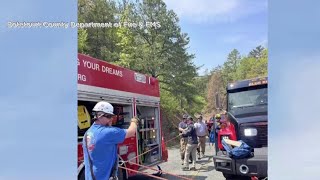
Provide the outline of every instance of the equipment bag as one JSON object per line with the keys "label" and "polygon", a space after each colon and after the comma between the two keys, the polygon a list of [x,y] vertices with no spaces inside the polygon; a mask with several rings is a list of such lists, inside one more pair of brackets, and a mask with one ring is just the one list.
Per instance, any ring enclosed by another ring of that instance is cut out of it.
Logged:
{"label": "equipment bag", "polygon": [[224,148],[227,152],[229,157],[233,159],[240,159],[253,157],[252,148],[246,144],[246,143],[241,140],[238,142],[241,142],[241,145],[238,147],[236,147],[232,148],[232,146],[226,143],[224,139],[222,140],[222,144]]}

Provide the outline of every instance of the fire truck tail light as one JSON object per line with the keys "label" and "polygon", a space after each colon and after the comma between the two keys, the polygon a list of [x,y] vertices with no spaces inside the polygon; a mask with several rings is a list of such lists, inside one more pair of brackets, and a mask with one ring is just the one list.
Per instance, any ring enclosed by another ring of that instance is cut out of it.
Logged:
{"label": "fire truck tail light", "polygon": [[137,159],[136,161],[137,158],[134,157],[136,157],[136,153],[134,152],[132,152],[128,154],[127,159],[129,160],[129,164],[133,163],[137,163]]}
{"label": "fire truck tail light", "polygon": [[120,156],[128,153],[128,146],[124,145],[125,146],[120,146],[119,149],[119,154]]}
{"label": "fire truck tail light", "polygon": [[244,129],[244,135],[247,136],[256,136],[257,134],[257,129],[253,128],[246,128],[248,129]]}

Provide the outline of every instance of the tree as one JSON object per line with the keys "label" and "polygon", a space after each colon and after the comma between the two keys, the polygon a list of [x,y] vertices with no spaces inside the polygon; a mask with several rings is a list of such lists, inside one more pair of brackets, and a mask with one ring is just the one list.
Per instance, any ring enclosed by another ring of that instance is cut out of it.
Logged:
{"label": "tree", "polygon": [[254,57],[249,55],[248,57],[244,57],[241,61],[239,66],[237,70],[237,74],[239,79],[247,79],[264,76],[267,76],[268,59],[267,50],[267,49],[264,49],[257,58]]}
{"label": "tree", "polygon": [[222,101],[221,102],[222,107],[225,107],[225,88],[222,76],[223,71],[221,66],[217,66],[219,67],[214,68],[211,73],[210,79],[207,86],[208,87],[207,94],[207,103],[208,101],[206,108],[207,109],[206,111],[210,113],[215,112],[216,112],[218,107],[216,107],[216,97],[215,99],[216,94],[218,94]]}
{"label": "tree", "polygon": [[88,47],[87,44],[87,38],[88,34],[86,30],[84,29],[79,29],[78,32],[78,52],[80,53],[84,53],[86,52]]}
{"label": "tree", "polygon": [[250,52],[248,56],[249,58],[253,58],[258,59],[262,58],[263,54],[263,51],[266,49],[260,45],[258,46],[254,49],[251,51]]}
{"label": "tree", "polygon": [[[170,95],[176,98],[179,102],[181,110],[191,108],[192,103],[199,102],[195,95],[197,95],[197,89],[192,83],[197,74],[198,69],[192,62],[194,55],[187,53],[187,46],[189,43],[189,38],[186,33],[182,33],[178,23],[179,20],[174,12],[166,9],[165,3],[161,0],[143,0],[136,3],[130,3],[126,2],[126,5],[120,5],[124,8],[120,16],[120,20],[126,22],[131,22],[141,23],[145,25],[149,22],[158,22],[160,26],[137,28],[122,27],[118,29],[117,34],[119,41],[117,45],[120,50],[120,60],[114,63],[145,74],[148,74],[159,79],[161,85],[161,89],[170,92]],[[189,107],[184,107],[186,103]]]}
{"label": "tree", "polygon": [[[116,45],[117,41],[116,28],[87,28],[84,33],[82,29],[78,31],[78,33],[80,38],[84,38],[86,36],[84,45],[82,40],[79,43],[78,51],[83,53],[88,54],[96,58],[102,59],[111,62],[115,61],[119,59],[119,52]],[[83,23],[87,23],[91,22],[98,23],[112,23],[117,22],[117,17],[116,19],[117,11],[115,2],[111,1],[99,0],[79,0],[78,5],[78,22]]]}
{"label": "tree", "polygon": [[240,63],[241,57],[239,51],[237,49],[233,49],[229,54],[227,58],[227,60],[223,65],[222,77],[225,87],[229,81],[230,82],[231,82],[237,79],[236,72],[237,69]]}

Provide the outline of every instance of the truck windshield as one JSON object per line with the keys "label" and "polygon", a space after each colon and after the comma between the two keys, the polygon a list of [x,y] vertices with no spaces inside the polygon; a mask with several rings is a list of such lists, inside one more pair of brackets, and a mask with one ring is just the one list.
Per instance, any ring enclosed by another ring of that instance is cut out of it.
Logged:
{"label": "truck windshield", "polygon": [[267,112],[268,96],[268,92],[267,87],[262,88],[249,89],[247,88],[237,91],[231,92],[228,93],[228,111],[235,115],[251,113]]}

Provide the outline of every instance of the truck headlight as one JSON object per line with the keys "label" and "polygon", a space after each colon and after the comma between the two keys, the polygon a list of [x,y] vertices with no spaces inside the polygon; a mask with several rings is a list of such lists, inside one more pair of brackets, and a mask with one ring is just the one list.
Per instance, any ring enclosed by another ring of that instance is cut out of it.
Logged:
{"label": "truck headlight", "polygon": [[244,129],[244,135],[247,136],[256,136],[257,134],[257,129],[253,128],[248,128]]}

